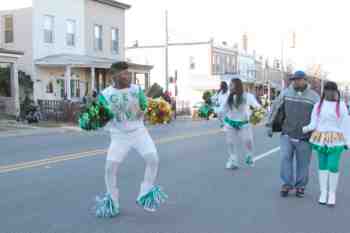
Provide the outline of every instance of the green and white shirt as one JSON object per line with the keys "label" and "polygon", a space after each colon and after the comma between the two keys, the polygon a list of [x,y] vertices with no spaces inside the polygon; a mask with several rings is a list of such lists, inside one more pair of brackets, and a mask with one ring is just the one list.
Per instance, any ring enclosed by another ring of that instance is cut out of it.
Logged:
{"label": "green and white shirt", "polygon": [[107,124],[106,129],[112,132],[129,132],[134,131],[140,128],[144,127],[143,118],[143,112],[147,106],[147,100],[143,92],[139,86],[135,85],[131,85],[129,88],[121,89],[117,89],[111,86],[103,90],[102,94],[106,101],[110,107],[114,115],[114,119]]}

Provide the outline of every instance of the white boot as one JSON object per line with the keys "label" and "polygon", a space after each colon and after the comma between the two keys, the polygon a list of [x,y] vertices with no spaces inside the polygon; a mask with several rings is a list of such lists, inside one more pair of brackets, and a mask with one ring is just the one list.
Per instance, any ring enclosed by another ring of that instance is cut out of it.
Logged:
{"label": "white boot", "polygon": [[226,169],[237,169],[239,167],[237,155],[231,155],[228,159],[226,163]]}
{"label": "white boot", "polygon": [[330,172],[329,177],[329,187],[328,200],[327,204],[331,206],[334,206],[336,202],[336,195],[337,187],[338,183],[339,173],[334,173]]}
{"label": "white boot", "polygon": [[327,203],[328,186],[328,182],[329,172],[326,170],[319,170],[319,176],[320,192],[319,203],[323,205]]}

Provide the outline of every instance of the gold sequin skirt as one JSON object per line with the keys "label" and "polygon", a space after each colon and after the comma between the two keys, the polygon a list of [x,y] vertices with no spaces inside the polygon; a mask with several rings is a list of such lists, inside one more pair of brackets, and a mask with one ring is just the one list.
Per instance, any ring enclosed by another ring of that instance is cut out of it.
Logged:
{"label": "gold sequin skirt", "polygon": [[311,136],[310,141],[310,143],[321,146],[333,147],[334,146],[341,146],[346,145],[346,142],[343,134],[342,133],[334,132],[324,132],[314,131]]}

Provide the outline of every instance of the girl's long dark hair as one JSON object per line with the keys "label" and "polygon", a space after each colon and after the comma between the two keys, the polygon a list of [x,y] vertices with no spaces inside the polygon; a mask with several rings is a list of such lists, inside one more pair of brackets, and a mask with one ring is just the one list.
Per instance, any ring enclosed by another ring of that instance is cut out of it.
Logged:
{"label": "girl's long dark hair", "polygon": [[[242,104],[243,100],[243,85],[241,80],[239,79],[233,79],[232,78],[231,83],[233,86],[233,90],[230,90],[230,93],[228,99],[228,106],[232,109],[233,107],[237,108]],[[236,98],[233,97],[236,96]]]}
{"label": "girl's long dark hair", "polygon": [[334,82],[333,82],[330,81],[325,84],[321,99],[321,100],[317,108],[317,114],[319,117],[324,100],[330,101],[337,102],[336,107],[336,112],[338,119],[340,116],[340,93],[338,89],[337,84]]}
{"label": "girl's long dark hair", "polygon": [[226,82],[224,81],[222,81],[220,85],[220,89],[219,92],[223,92],[221,93],[226,94],[228,90],[228,86]]}

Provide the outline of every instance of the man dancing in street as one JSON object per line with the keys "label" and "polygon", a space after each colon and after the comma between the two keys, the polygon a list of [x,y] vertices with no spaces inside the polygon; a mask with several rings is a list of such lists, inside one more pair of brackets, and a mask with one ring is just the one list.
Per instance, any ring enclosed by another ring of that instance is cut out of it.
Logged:
{"label": "man dancing in street", "polygon": [[115,116],[106,126],[111,135],[111,142],[107,156],[105,170],[105,181],[107,193],[103,198],[97,198],[96,216],[101,217],[113,217],[119,214],[119,190],[117,184],[117,175],[121,164],[127,155],[130,149],[135,149],[144,159],[146,164],[146,168],[143,181],[141,184],[139,194],[137,198],[137,203],[147,211],[154,212],[167,197],[155,183],[158,173],[159,160],[157,150],[153,141],[143,123],[143,112],[147,107],[147,100],[143,92],[140,87],[131,84],[131,79],[128,74],[128,64],[125,62],[120,62],[112,65],[110,72],[113,78],[114,84],[103,91],[101,96],[108,105]]}

